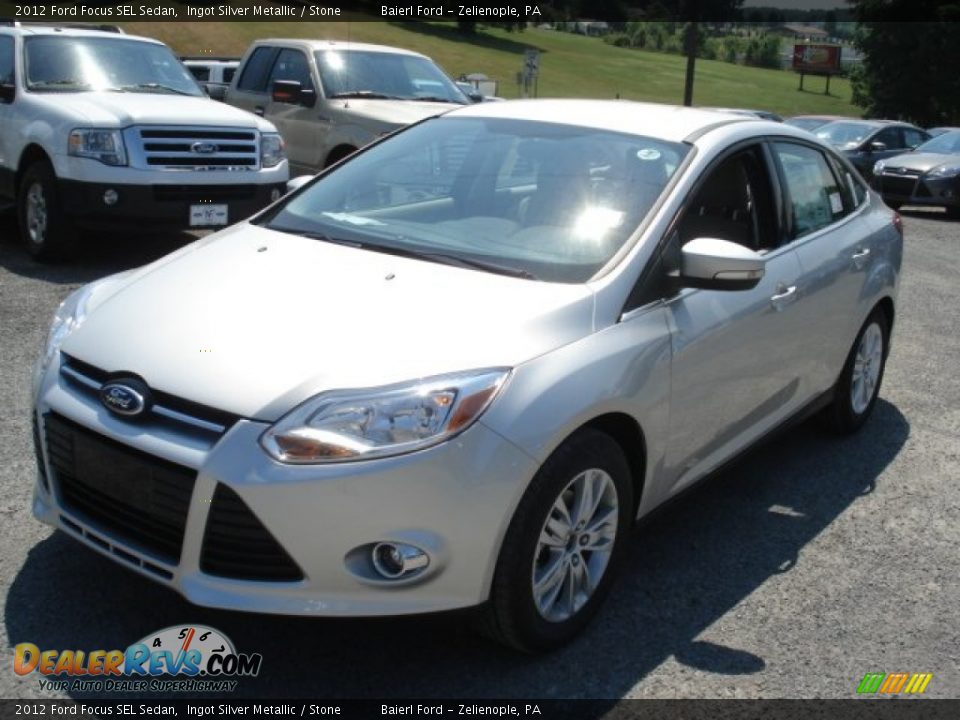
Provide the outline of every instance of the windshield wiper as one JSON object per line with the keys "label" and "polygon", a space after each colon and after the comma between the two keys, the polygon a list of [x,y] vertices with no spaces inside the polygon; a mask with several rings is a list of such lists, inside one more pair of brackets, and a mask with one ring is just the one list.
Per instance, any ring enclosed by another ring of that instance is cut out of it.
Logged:
{"label": "windshield wiper", "polygon": [[33,89],[49,87],[67,87],[88,88],[92,86],[88,83],[70,79],[59,79],[57,80],[49,80],[29,82],[29,87]]}
{"label": "windshield wiper", "polygon": [[525,269],[447,253],[417,250],[410,248],[333,237],[321,231],[303,230],[289,227],[265,225],[267,229],[300,236],[349,247],[444,264],[452,266],[483,270],[491,273],[532,280],[537,280],[536,276]]}
{"label": "windshield wiper", "polygon": [[446,253],[430,251],[424,251],[388,245],[364,245],[364,248],[404,257],[429,261],[452,266],[483,270],[495,274],[533,280],[537,280],[536,276],[524,269],[482,260]]}
{"label": "windshield wiper", "polygon": [[365,99],[380,99],[401,100],[406,99],[401,97],[368,90],[357,90],[355,91],[348,91],[331,94],[327,97],[330,99],[346,99],[350,98]]}
{"label": "windshield wiper", "polygon": [[142,83],[123,85],[119,89],[126,92],[141,90],[158,90],[172,93],[180,95],[192,95],[191,93],[163,84],[153,82],[149,83]]}
{"label": "windshield wiper", "polygon": [[340,238],[336,238],[319,231],[303,230],[294,228],[279,226],[266,225],[265,228],[287,234],[291,234],[335,244],[354,248],[363,249],[367,247],[365,243],[357,241],[353,241]]}
{"label": "windshield wiper", "polygon": [[406,98],[407,100],[425,102],[431,102],[455,104],[463,104],[463,103],[444,97],[427,95],[429,96],[417,96]]}

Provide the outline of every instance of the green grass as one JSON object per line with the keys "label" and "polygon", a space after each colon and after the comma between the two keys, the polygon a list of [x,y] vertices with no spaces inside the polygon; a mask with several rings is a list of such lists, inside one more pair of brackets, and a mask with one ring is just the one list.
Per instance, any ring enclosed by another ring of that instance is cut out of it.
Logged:
{"label": "green grass", "polygon": [[[686,60],[680,56],[615,47],[598,39],[549,30],[533,29],[513,33],[485,27],[473,37],[460,35],[451,24],[360,22],[229,23],[126,23],[126,31],[156,37],[172,46],[180,54],[198,54],[202,49],[212,54],[238,55],[257,37],[306,37],[379,43],[413,49],[433,57],[451,76],[480,71],[499,81],[499,95],[517,98],[519,91],[515,81],[526,48],[541,50],[539,97],[620,98],[681,104]],[[693,104],[768,109],[784,115],[803,114],[861,115],[860,109],[850,103],[850,82],[836,77],[831,82],[831,96],[823,95],[825,78],[807,77],[805,92],[798,91],[798,76],[791,72],[745,67],[717,61],[697,60]]]}

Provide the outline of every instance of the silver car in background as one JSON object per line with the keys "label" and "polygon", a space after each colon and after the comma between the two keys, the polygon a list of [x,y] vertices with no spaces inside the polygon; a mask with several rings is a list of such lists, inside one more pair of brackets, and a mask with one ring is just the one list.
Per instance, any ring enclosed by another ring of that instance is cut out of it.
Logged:
{"label": "silver car in background", "polygon": [[34,426],[39,467],[33,509],[36,516],[111,559],[176,590],[196,604],[257,612],[328,616],[409,614],[479,606],[482,627],[493,637],[528,652],[558,647],[584,628],[608,590],[634,522],[793,417],[816,411],[840,433],[859,429],[876,403],[894,322],[902,252],[901,223],[837,153],[800,129],[716,112],[623,102],[545,100],[477,104],[426,120],[366,148],[251,219],[194,243],[150,265],[86,285],[60,305],[36,371]]}

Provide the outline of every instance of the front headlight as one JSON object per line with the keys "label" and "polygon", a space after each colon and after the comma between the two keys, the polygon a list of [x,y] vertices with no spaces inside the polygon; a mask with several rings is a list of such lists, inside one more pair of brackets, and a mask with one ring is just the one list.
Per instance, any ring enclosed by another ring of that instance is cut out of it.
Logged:
{"label": "front headlight", "polygon": [[930,171],[930,175],[941,177],[954,177],[960,174],[960,165],[942,165]]}
{"label": "front headlight", "polygon": [[124,166],[128,163],[122,135],[120,130],[87,128],[79,128],[71,131],[68,143],[68,155],[91,158],[112,166]]}
{"label": "front headlight", "polygon": [[885,167],[885,161],[881,160],[875,163],[873,167],[873,175],[881,175]]}
{"label": "front headlight", "polygon": [[412,382],[372,389],[335,391],[320,394],[297,407],[263,434],[260,444],[275,459],[283,463],[308,464],[339,462],[391,456],[418,450],[441,442],[467,429],[489,406],[509,374],[509,369],[497,368],[434,377]]}
{"label": "front headlight", "polygon": [[281,136],[275,133],[265,133],[261,135],[261,165],[265,168],[274,167],[280,163],[286,158],[285,151],[285,144]]}
{"label": "front headlight", "polygon": [[47,337],[40,360],[40,369],[45,370],[55,356],[63,342],[70,334],[82,324],[86,317],[87,304],[96,286],[95,282],[80,288],[69,295],[59,306],[55,312]]}

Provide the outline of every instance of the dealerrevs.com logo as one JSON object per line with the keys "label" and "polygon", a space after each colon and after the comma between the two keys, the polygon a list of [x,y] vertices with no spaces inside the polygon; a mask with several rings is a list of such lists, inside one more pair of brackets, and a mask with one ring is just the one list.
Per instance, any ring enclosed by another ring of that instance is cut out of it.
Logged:
{"label": "dealerrevs.com logo", "polygon": [[230,639],[216,629],[200,625],[171,626],[149,635],[123,650],[68,650],[43,649],[32,643],[19,643],[14,648],[14,672],[21,676],[40,674],[40,689],[53,691],[124,692],[159,691],[176,692],[230,692],[235,691],[239,677],[255,677],[260,673],[263,655],[256,653],[238,653]]}

